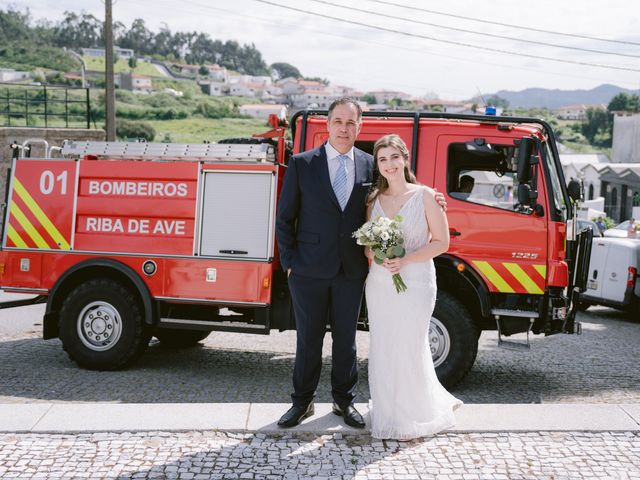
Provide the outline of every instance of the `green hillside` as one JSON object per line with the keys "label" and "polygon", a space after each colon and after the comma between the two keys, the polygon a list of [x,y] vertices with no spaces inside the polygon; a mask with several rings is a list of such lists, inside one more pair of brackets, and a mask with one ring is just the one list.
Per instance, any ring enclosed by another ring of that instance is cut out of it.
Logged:
{"label": "green hillside", "polygon": [[[135,68],[131,69],[126,59],[118,59],[114,65],[114,73],[127,72],[131,71],[132,73],[154,77],[166,78],[150,63],[138,60]],[[101,57],[86,56],[82,56],[88,71],[99,72],[105,72],[105,59]]]}

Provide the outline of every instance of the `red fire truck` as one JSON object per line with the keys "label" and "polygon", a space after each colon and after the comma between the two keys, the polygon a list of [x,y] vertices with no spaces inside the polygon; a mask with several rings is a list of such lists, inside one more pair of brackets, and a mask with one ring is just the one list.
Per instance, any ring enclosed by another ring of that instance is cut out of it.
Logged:
{"label": "red fire truck", "polygon": [[[326,140],[326,111],[304,111],[293,116],[291,123],[292,142],[285,141],[286,122],[271,117],[272,131],[250,138],[200,144],[65,142],[62,148],[41,158],[28,157],[30,142],[16,148],[8,178],[0,258],[0,288],[8,292],[37,294],[34,299],[5,302],[0,309],[46,301],[43,329],[44,339],[59,337],[68,355],[83,368],[110,370],[129,366],[146,348],[152,335],[170,345],[196,344],[214,330],[268,334],[271,329],[295,329],[286,279],[279,266],[274,224],[280,185],[290,154],[318,146]],[[435,311],[431,320],[428,341],[440,379],[450,387],[460,380],[474,364],[481,330],[497,330],[500,345],[528,348],[529,334],[580,333],[580,324],[575,320],[577,296],[584,289],[590,246],[589,231],[577,233],[572,221],[580,191],[575,182],[565,185],[552,130],[542,119],[399,112],[367,112],[356,145],[367,152],[383,134],[396,133],[410,146],[412,166],[420,182],[435,187],[447,197],[451,240],[449,252],[435,259],[439,289]],[[460,188],[465,175],[475,182],[471,193]],[[367,330],[366,305],[362,308],[359,327]],[[526,332],[526,340],[508,341],[504,337]]]}

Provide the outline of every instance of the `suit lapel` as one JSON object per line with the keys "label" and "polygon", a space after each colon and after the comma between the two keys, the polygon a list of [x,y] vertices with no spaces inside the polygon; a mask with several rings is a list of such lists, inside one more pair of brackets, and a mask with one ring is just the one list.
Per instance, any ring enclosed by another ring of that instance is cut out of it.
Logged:
{"label": "suit lapel", "polygon": [[322,184],[330,198],[337,208],[340,209],[340,206],[332,186],[329,173],[328,161],[325,148],[323,144],[318,150],[312,162],[312,164],[317,174],[321,184]]}

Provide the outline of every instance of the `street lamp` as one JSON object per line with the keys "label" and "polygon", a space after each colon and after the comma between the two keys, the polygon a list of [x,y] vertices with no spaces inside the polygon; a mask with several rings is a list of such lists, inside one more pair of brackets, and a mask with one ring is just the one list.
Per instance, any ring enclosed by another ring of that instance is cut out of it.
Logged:
{"label": "street lamp", "polygon": [[63,46],[63,50],[68,53],[77,58],[81,63],[81,77],[82,87],[86,89],[86,80],[85,82],[86,74],[86,65],[84,60],[81,55],[72,50],[70,50]]}

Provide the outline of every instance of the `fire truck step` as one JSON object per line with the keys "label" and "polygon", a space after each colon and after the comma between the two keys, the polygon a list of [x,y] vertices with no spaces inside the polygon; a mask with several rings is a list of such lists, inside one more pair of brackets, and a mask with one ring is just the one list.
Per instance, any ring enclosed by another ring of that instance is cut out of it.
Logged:
{"label": "fire truck step", "polygon": [[[527,351],[531,349],[530,336],[531,329],[537,316],[538,318],[537,312],[531,312],[504,310],[493,309],[492,313],[495,317],[498,334],[498,347],[510,350]],[[507,340],[503,339],[503,335],[522,332],[518,330],[511,332],[509,327],[506,322],[510,319],[503,317],[512,317],[512,321],[516,320],[520,322],[528,317],[528,324],[526,330],[526,341]],[[523,313],[529,313],[529,315],[523,315]]]}

